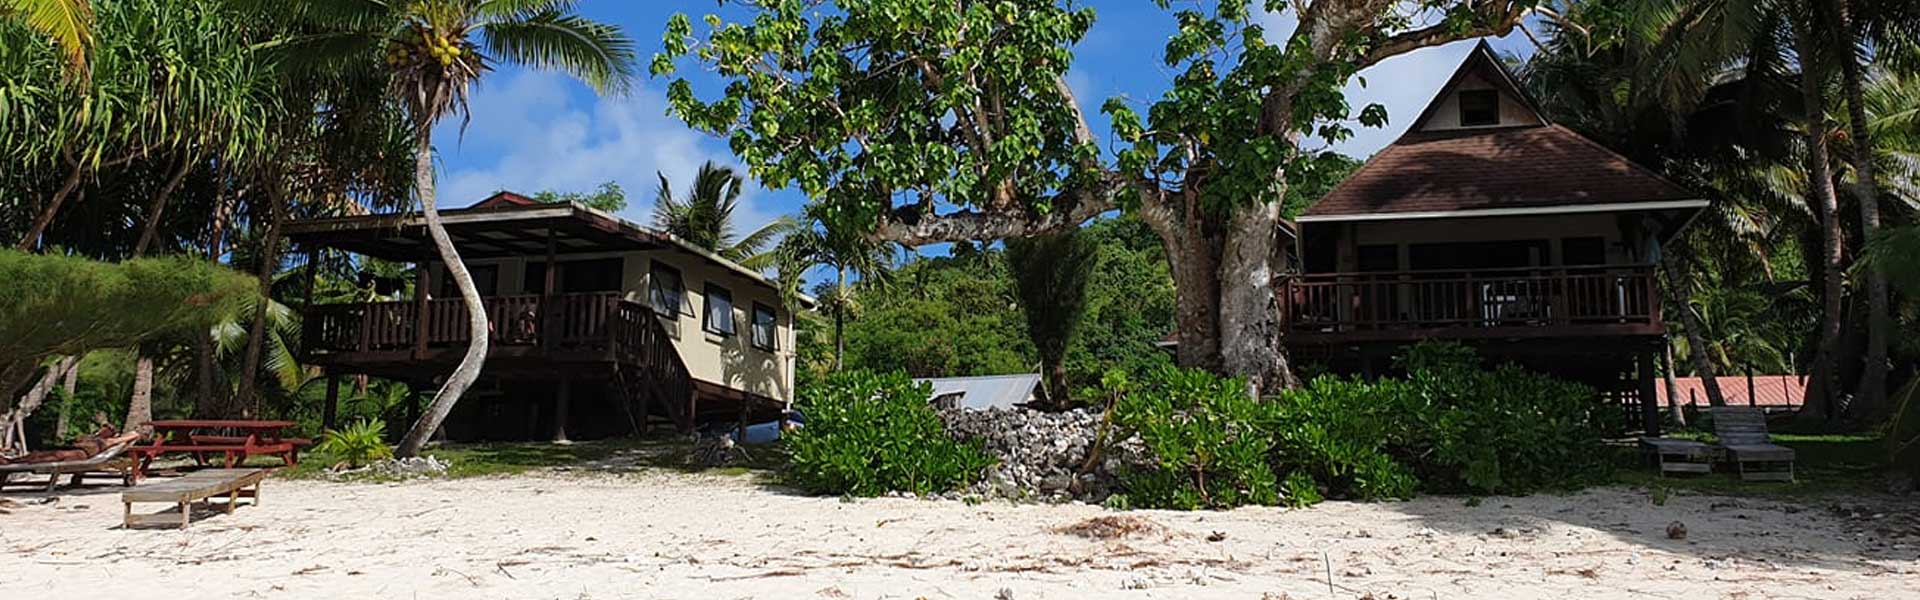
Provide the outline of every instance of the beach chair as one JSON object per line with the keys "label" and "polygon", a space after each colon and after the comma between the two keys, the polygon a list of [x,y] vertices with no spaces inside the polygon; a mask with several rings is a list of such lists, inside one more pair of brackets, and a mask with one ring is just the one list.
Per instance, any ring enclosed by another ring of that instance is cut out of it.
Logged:
{"label": "beach chair", "polygon": [[1711,474],[1713,461],[1720,453],[1719,449],[1711,445],[1691,440],[1661,437],[1641,439],[1641,444],[1653,457],[1663,477],[1673,473]]}
{"label": "beach chair", "polygon": [[63,475],[72,475],[74,485],[79,484],[84,476],[91,473],[106,472],[121,477],[123,485],[133,486],[134,461],[129,457],[121,456],[137,441],[137,437],[130,436],[103,447],[100,451],[84,458],[47,462],[16,462],[0,464],[0,489],[4,487],[16,475],[24,473],[43,474],[48,476],[46,491],[53,492]]}
{"label": "beach chair", "polygon": [[1710,409],[1716,434],[1727,461],[1733,462],[1737,473],[1744,480],[1794,481],[1793,466],[1796,453],[1793,449],[1771,443],[1763,411],[1755,407],[1716,407]]}

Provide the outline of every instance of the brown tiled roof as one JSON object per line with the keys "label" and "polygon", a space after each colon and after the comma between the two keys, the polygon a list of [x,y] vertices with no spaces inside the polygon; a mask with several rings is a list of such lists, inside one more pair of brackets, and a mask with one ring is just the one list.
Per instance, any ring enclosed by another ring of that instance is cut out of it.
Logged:
{"label": "brown tiled roof", "polygon": [[1372,157],[1355,173],[1303,213],[1305,217],[1368,214],[1432,212],[1680,200],[1698,197],[1655,173],[1560,125],[1410,132]]}

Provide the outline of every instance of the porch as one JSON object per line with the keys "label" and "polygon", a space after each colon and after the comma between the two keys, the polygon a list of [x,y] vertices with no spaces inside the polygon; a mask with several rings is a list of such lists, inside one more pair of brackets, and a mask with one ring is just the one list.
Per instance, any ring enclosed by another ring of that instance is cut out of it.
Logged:
{"label": "porch", "polygon": [[[702,407],[696,404],[695,383],[666,330],[647,305],[626,300],[620,292],[482,297],[490,325],[486,376],[556,380],[563,391],[571,381],[601,381],[631,415],[637,415],[634,426],[643,429],[649,415],[663,414],[680,430],[691,430]],[[423,296],[413,300],[346,304],[320,304],[308,308],[303,322],[306,359],[332,373],[361,373],[403,380],[419,380],[422,373],[444,374],[459,362],[471,339],[465,303],[458,298],[432,300]],[[330,386],[328,408],[337,392]]]}
{"label": "porch", "polygon": [[1427,339],[1500,339],[1653,336],[1663,334],[1658,287],[1650,265],[1602,265],[1598,266],[1300,274],[1284,282],[1278,298],[1290,345],[1333,345],[1381,342],[1412,342]]}

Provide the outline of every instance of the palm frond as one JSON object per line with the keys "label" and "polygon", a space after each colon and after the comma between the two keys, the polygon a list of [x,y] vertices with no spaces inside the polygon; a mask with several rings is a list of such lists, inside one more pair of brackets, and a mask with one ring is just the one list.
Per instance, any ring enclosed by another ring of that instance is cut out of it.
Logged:
{"label": "palm frond", "polygon": [[630,89],[636,70],[635,42],[618,27],[564,12],[562,7],[551,7],[525,15],[502,15],[481,24],[482,45],[496,58],[541,68],[557,69],[580,79],[601,93],[623,94]]}
{"label": "palm frond", "polygon": [[0,16],[16,15],[30,28],[52,39],[61,50],[73,74],[84,81],[88,74],[88,58],[93,42],[93,24],[94,16],[90,0],[0,0]]}

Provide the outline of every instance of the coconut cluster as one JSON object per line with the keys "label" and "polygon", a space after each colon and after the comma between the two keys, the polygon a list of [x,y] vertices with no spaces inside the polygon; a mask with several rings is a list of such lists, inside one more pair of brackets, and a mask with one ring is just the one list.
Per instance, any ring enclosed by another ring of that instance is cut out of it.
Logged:
{"label": "coconut cluster", "polygon": [[386,59],[390,66],[399,66],[411,62],[432,60],[443,67],[451,66],[453,62],[472,51],[471,45],[463,38],[458,36],[439,34],[424,28],[412,29],[414,39],[410,39],[406,36],[397,37],[388,45]]}

